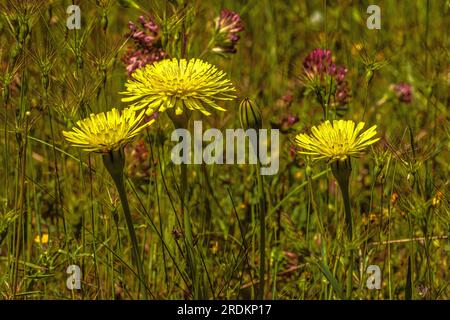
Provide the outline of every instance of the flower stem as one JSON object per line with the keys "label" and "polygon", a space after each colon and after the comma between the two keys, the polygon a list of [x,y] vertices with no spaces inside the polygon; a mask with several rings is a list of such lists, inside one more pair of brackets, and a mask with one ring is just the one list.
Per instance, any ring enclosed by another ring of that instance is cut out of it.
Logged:
{"label": "flower stem", "polygon": [[336,161],[331,165],[333,174],[337,181],[341,190],[342,198],[344,203],[345,219],[345,227],[347,236],[347,240],[350,247],[347,247],[349,254],[348,253],[349,262],[347,270],[347,299],[351,299],[351,297],[353,286],[352,280],[353,270],[354,250],[355,249],[351,248],[353,239],[353,220],[351,211],[349,191],[349,183],[351,172],[351,164],[350,159],[347,159],[343,161]]}
{"label": "flower stem", "polygon": [[[185,242],[187,254],[187,262],[189,267],[189,271],[191,275],[193,296],[195,300],[202,299],[207,299],[201,291],[199,267],[200,265],[198,256],[194,247],[191,219],[189,209],[186,202],[186,197],[188,190],[187,165],[184,162],[179,165],[181,170],[180,183],[180,193],[181,207],[183,218]],[[177,129],[182,128],[188,130],[188,125],[190,116],[190,112],[186,111],[181,115],[176,115],[168,109],[168,114],[176,130]]]}
{"label": "flower stem", "polygon": [[195,300],[201,299],[200,292],[200,285],[199,276],[197,268],[197,257],[195,253],[190,214],[185,202],[188,184],[187,183],[187,166],[184,162],[179,166],[181,166],[181,184],[180,188],[181,194],[181,203],[183,216],[184,230],[187,248],[188,257],[188,261],[192,278],[193,286],[193,295]]}
{"label": "flower stem", "polygon": [[344,204],[345,214],[345,220],[346,224],[347,236],[348,240],[352,241],[353,239],[353,222],[350,204],[349,190],[349,186],[347,181],[346,185],[340,185],[343,200]]}
{"label": "flower stem", "polygon": [[[345,209],[345,217],[348,241],[351,245],[353,238],[353,222],[350,205],[349,190],[348,182],[346,186],[341,186],[341,190]],[[353,280],[352,278],[353,274],[354,248],[348,248],[349,252],[349,263],[348,267],[347,276],[346,293],[347,299],[351,299],[351,296],[353,288]]]}
{"label": "flower stem", "polygon": [[[119,195],[125,218],[132,246],[133,260],[138,272],[139,284],[139,289],[138,291],[140,294],[143,283],[145,288],[145,277],[136,234],[134,228],[125,188],[123,173],[124,158],[123,151],[111,152],[108,154],[103,156],[103,161],[114,182]],[[148,299],[146,288],[144,291],[144,298]]]}
{"label": "flower stem", "polygon": [[266,256],[265,258],[266,241],[265,237],[266,229],[265,223],[266,211],[265,195],[264,191],[263,182],[263,178],[261,175],[261,165],[259,161],[257,163],[257,168],[256,172],[258,185],[258,189],[260,204],[259,202],[260,224],[260,263],[259,278],[260,282],[258,296],[260,300],[264,299],[265,281],[265,264]]}

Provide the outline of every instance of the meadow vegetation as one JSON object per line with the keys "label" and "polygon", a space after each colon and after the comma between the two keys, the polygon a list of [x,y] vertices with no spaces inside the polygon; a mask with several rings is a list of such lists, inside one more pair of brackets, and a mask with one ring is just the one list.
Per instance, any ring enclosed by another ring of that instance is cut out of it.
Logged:
{"label": "meadow vegetation", "polygon": [[[377,1],[163,0],[0,0],[0,299],[440,299],[450,299],[449,252],[450,206],[449,45],[449,0]],[[193,131],[193,121],[202,121],[203,130],[214,127],[222,131],[235,128],[276,129],[280,130],[279,169],[275,175],[261,175],[261,164],[176,164],[171,161],[171,133],[176,127]],[[366,28],[367,9],[372,3],[381,7],[381,30]],[[81,29],[68,29],[66,8],[74,4],[80,7]],[[80,289],[68,290],[68,266],[80,266]],[[369,288],[376,280],[369,266],[380,267],[380,288]]]}

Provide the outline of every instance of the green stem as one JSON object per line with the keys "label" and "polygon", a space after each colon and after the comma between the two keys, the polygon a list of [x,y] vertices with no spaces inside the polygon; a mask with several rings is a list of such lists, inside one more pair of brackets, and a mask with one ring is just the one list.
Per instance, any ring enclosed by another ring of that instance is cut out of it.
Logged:
{"label": "green stem", "polygon": [[[119,158],[124,156],[119,154],[118,159],[114,159],[117,153],[111,153],[104,156],[103,159],[105,166],[110,174],[114,182],[118,192],[123,210],[128,230],[132,245],[133,260],[138,272],[139,282],[139,293],[141,292],[142,284],[145,287],[145,277],[136,234],[134,228],[130,210],[125,188],[123,172],[123,167],[124,159]],[[145,288],[144,293],[144,298],[148,299],[146,288]]]}
{"label": "green stem", "polygon": [[342,185],[340,186],[343,200],[344,204],[345,214],[345,219],[347,234],[348,240],[351,241],[353,240],[353,222],[350,204],[349,190],[349,186],[347,181],[346,185]]}
{"label": "green stem", "polygon": [[[353,221],[351,211],[349,193],[349,187],[347,182],[347,186],[341,186],[341,191],[343,199],[345,210],[345,220],[346,224],[347,236],[349,243],[351,243],[353,239]],[[354,250],[351,248],[349,248],[349,261],[347,277],[347,292],[346,290],[347,299],[351,299],[351,297],[353,286],[352,280],[353,270]]]}
{"label": "green stem", "polygon": [[[179,165],[181,170],[180,185],[180,193],[181,207],[183,218],[185,242],[187,250],[187,261],[189,266],[189,270],[191,274],[193,296],[195,300],[206,299],[205,295],[201,290],[201,281],[200,283],[201,276],[199,272],[199,257],[195,251],[193,237],[190,213],[187,204],[186,197],[188,190],[187,165],[184,162]],[[188,130],[188,125],[190,116],[190,112],[184,112],[183,115],[176,115],[168,109],[168,114],[175,128],[175,129],[182,128]]]}
{"label": "green stem", "polygon": [[353,240],[353,221],[351,211],[349,192],[349,182],[352,168],[351,167],[351,162],[349,158],[345,160],[341,161],[336,161],[331,164],[332,172],[338,183],[340,188],[344,204],[345,214],[345,221],[348,240],[351,241]]}
{"label": "green stem", "polygon": [[260,200],[259,208],[260,214],[260,265],[259,276],[260,282],[258,296],[260,300],[264,299],[265,277],[265,259],[266,261],[265,253],[265,249],[266,241],[265,237],[266,229],[265,223],[266,211],[266,207],[264,190],[263,183],[263,178],[261,175],[261,165],[258,160],[256,173],[257,177],[259,198]]}
{"label": "green stem", "polygon": [[347,159],[343,161],[336,161],[331,165],[333,173],[340,187],[343,201],[344,202],[345,218],[345,227],[347,235],[347,240],[350,247],[348,247],[349,252],[348,259],[349,257],[349,262],[347,274],[347,299],[351,299],[353,287],[352,279],[353,269],[354,249],[352,248],[353,234],[353,222],[350,203],[349,188],[349,183],[351,172],[351,163],[350,159]]}
{"label": "green stem", "polygon": [[200,285],[199,276],[197,268],[197,256],[195,253],[190,214],[185,202],[188,184],[187,183],[187,166],[184,162],[181,165],[181,183],[180,187],[181,195],[181,204],[183,217],[184,229],[185,236],[187,249],[188,259],[193,285],[193,295],[195,300],[201,299],[200,292]]}

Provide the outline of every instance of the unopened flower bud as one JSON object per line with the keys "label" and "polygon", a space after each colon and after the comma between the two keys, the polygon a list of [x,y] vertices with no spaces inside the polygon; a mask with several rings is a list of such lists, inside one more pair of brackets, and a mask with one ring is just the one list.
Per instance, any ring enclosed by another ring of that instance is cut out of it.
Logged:
{"label": "unopened flower bud", "polygon": [[248,129],[252,128],[257,130],[262,128],[262,120],[261,113],[257,105],[252,101],[248,98],[246,98],[239,104],[239,116],[241,125],[243,129]]}
{"label": "unopened flower bud", "polygon": [[231,54],[236,52],[236,46],[240,38],[239,33],[243,31],[244,29],[243,23],[238,13],[225,9],[223,9],[220,14],[220,16],[215,19],[216,29],[215,31],[213,52],[223,54],[227,53],[231,53]]}

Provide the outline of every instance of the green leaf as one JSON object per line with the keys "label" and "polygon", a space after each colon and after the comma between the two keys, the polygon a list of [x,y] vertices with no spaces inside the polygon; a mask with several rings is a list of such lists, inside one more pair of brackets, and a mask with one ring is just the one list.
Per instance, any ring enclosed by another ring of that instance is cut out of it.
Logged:
{"label": "green leaf", "polygon": [[330,283],[334,291],[338,296],[339,298],[344,299],[345,299],[342,288],[339,283],[330,270],[326,263],[325,263],[321,260],[320,260],[316,262],[316,263],[320,270]]}

